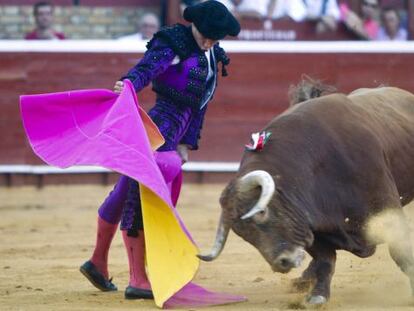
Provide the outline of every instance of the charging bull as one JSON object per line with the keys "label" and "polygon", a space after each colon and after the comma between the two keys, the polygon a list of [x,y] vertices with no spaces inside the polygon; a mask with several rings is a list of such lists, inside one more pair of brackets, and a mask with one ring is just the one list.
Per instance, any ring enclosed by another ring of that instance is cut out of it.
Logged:
{"label": "charging bull", "polygon": [[[330,298],[330,284],[335,268],[336,250],[345,250],[364,258],[374,254],[377,244],[387,242],[391,257],[411,281],[411,288],[414,289],[414,261],[408,227],[402,208],[414,198],[414,95],[398,88],[383,87],[375,89],[359,89],[348,95],[337,93],[311,99],[293,106],[270,122],[263,130],[271,134],[261,150],[245,151],[236,177],[225,188],[220,199],[222,210],[215,243],[209,255],[198,255],[202,260],[210,261],[216,258],[223,248],[230,229],[258,249],[274,271],[285,273],[300,265],[306,252],[313,258],[300,278],[294,282],[297,288],[311,289],[306,301],[311,304],[323,304]],[[367,234],[371,218],[388,210],[393,211],[399,233],[373,239]]]}

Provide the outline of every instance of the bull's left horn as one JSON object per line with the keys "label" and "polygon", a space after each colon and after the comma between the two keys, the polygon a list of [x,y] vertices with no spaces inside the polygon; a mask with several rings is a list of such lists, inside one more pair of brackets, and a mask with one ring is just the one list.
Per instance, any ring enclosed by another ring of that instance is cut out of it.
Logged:
{"label": "bull's left horn", "polygon": [[204,261],[211,261],[215,259],[216,259],[223,249],[228,236],[230,230],[229,226],[224,224],[223,218],[223,214],[221,214],[219,223],[217,231],[216,238],[214,245],[212,249],[208,255],[202,255],[198,254],[197,257]]}
{"label": "bull's left horn", "polygon": [[265,212],[270,201],[275,191],[275,185],[274,181],[272,177],[268,172],[261,170],[257,170],[249,173],[243,176],[239,182],[241,192],[242,191],[248,190],[260,185],[262,189],[260,197],[255,206],[251,210],[241,217],[243,220],[251,217],[260,212]]}

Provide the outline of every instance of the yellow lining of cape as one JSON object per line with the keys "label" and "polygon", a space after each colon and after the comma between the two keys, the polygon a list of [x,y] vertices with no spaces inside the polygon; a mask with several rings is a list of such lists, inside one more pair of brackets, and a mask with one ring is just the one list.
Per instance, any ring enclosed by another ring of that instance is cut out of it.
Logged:
{"label": "yellow lining of cape", "polygon": [[154,295],[156,305],[161,308],[165,302],[185,285],[192,280],[199,266],[199,261],[195,254],[199,254],[197,248],[184,232],[170,207],[159,197],[148,188],[140,183],[140,191],[144,229],[146,248],[146,258],[148,273]]}

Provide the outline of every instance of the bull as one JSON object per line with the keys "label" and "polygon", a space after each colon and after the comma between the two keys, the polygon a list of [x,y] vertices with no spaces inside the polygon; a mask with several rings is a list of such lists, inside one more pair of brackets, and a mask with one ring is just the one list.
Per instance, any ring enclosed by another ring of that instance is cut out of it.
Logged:
{"label": "bull", "polygon": [[[230,229],[257,249],[275,272],[286,273],[300,265],[306,252],[311,256],[312,260],[300,277],[293,282],[297,288],[310,290],[306,300],[310,304],[317,305],[326,303],[330,297],[330,286],[335,267],[337,250],[345,250],[363,258],[373,255],[378,244],[387,242],[390,255],[397,265],[408,277],[414,294],[414,263],[408,225],[402,207],[412,201],[414,194],[414,95],[404,90],[390,87],[382,87],[373,89],[359,89],[347,95],[336,93],[310,99],[293,106],[272,120],[263,130],[272,134],[261,151],[245,151],[236,177],[230,181],[222,193],[220,200],[222,210],[214,246],[208,255],[198,255],[202,260],[210,261],[216,258],[223,249]],[[370,220],[384,212],[392,210],[399,233],[373,237],[369,234]]]}

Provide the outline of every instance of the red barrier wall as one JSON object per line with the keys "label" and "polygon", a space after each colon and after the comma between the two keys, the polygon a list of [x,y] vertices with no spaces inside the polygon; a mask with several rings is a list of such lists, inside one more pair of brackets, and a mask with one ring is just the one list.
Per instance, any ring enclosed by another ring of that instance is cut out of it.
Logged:
{"label": "red barrier wall", "polygon": [[[347,92],[360,87],[373,87],[383,84],[395,86],[414,91],[414,53],[282,53],[278,53],[230,53],[231,64],[228,68],[229,74],[228,78],[220,78],[218,90],[213,101],[210,105],[205,122],[199,151],[191,153],[191,160],[200,161],[239,161],[244,144],[249,142],[250,133],[260,130],[269,120],[287,107],[287,92],[290,85],[298,82],[303,73],[323,79],[328,83],[335,85],[340,91]],[[91,88],[108,88],[136,62],[141,55],[130,53],[26,53],[0,52],[0,130],[1,134],[0,147],[0,164],[36,164],[40,163],[27,144],[20,120],[18,98],[20,94],[29,94]],[[145,108],[150,108],[155,97],[148,87],[139,97]]]}

